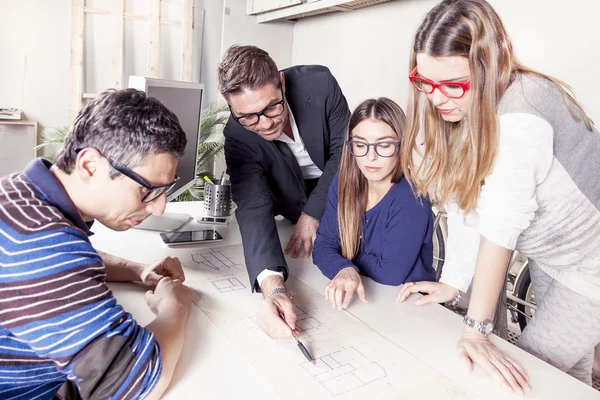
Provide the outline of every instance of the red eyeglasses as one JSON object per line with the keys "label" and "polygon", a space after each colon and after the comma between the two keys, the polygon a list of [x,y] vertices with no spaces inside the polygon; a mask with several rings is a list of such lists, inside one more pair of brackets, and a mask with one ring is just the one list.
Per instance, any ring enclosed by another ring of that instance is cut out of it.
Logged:
{"label": "red eyeglasses", "polygon": [[463,82],[454,82],[452,81],[440,83],[439,84],[422,77],[416,76],[417,72],[417,68],[416,66],[409,75],[409,79],[416,89],[423,93],[430,94],[436,89],[440,90],[441,93],[450,98],[458,99],[464,96],[467,90],[469,90],[471,81],[470,80]]}

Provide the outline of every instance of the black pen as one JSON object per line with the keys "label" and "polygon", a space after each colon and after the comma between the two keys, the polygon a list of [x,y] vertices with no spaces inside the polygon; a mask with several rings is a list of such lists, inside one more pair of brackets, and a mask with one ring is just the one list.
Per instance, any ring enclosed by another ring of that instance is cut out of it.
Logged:
{"label": "black pen", "polygon": [[[316,362],[306,348],[299,340],[297,336],[292,329],[292,335],[293,337],[296,341],[299,348],[308,361],[314,364],[316,364]],[[279,312],[279,316],[281,317],[283,321],[287,323],[284,316],[281,312]]]}
{"label": "black pen", "polygon": [[297,336],[292,331],[292,335],[297,342],[297,344],[299,348],[308,361],[312,363],[313,365],[317,363],[315,361],[313,358],[306,348],[299,340]]}

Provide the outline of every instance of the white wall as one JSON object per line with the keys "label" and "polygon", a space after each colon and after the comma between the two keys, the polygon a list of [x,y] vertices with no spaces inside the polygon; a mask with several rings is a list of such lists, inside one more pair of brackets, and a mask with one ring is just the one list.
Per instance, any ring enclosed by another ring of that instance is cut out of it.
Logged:
{"label": "white wall", "polygon": [[205,85],[204,104],[216,104],[221,96],[218,93],[216,82],[216,71],[221,58],[221,45],[223,30],[223,16],[224,0],[202,0],[201,5],[204,9],[204,34],[202,46],[202,67],[200,73],[201,82]]}
{"label": "white wall", "polygon": [[[0,107],[18,107],[24,109],[28,117],[39,122],[44,126],[54,126],[68,123],[71,8],[71,0],[0,0]],[[216,72],[223,51],[233,44],[253,44],[267,49],[281,68],[291,66],[293,23],[256,24],[255,16],[245,16],[246,0],[195,0],[194,25],[195,29],[192,80],[204,83],[206,87],[205,104],[217,102],[220,98],[216,84]],[[96,93],[107,88],[110,74],[110,18],[100,15],[86,15],[85,68],[85,92]],[[147,25],[144,21],[126,20],[124,30],[125,34],[124,53],[124,75],[145,75],[147,52]],[[160,77],[166,79],[179,79],[181,67],[180,52],[180,28],[162,24],[161,29],[161,55],[159,69]],[[163,0],[161,12],[164,17],[174,20],[180,19],[181,0]],[[147,2],[143,0],[126,0],[127,12],[142,14],[146,12]],[[111,0],[88,0],[88,5],[97,8],[111,9]]]}
{"label": "white wall", "polygon": [[281,69],[291,65],[292,45],[294,28],[292,23],[257,24],[255,16],[246,16],[246,0],[196,0],[198,6],[204,9],[204,31],[202,57],[201,81],[205,86],[205,104],[222,102],[222,98],[218,92],[217,83],[217,69],[222,57],[223,52],[233,44],[250,44],[258,46],[269,52]]}
{"label": "white wall", "polygon": [[[27,118],[38,121],[41,129],[70,123],[68,114],[70,63],[71,0],[0,0],[0,95],[0,107],[15,107],[24,109]],[[294,24],[286,22],[258,25],[254,16],[246,16],[246,0],[195,0],[192,80],[205,84],[205,105],[222,101],[217,89],[216,72],[223,52],[232,44],[252,44],[263,48],[269,52],[281,69],[291,65]],[[101,15],[87,15],[85,27],[85,61],[84,90],[89,93],[98,93],[108,88],[110,75],[111,41],[111,18]],[[124,83],[130,75],[146,75],[147,43],[147,22],[126,19],[124,27]],[[180,80],[181,62],[180,50],[181,36],[179,27],[161,25],[159,78]],[[165,19],[180,20],[181,0],[162,0],[161,14]],[[125,0],[126,12],[145,14],[147,10],[147,0]],[[111,9],[111,0],[87,0],[87,5],[94,8]],[[222,163],[218,163],[217,172],[224,168]],[[45,154],[53,153],[55,149],[46,149]]]}
{"label": "white wall", "polygon": [[[352,108],[368,97],[387,96],[398,102],[402,107],[406,107],[408,88],[408,59],[414,34],[423,17],[439,1],[435,0],[400,0],[349,12],[341,12],[299,20],[295,25],[292,64],[323,64],[330,68],[338,80]],[[595,101],[600,90],[600,79],[597,79],[600,62],[600,25],[596,19],[600,12],[598,3],[587,0],[573,0],[566,2],[539,0],[490,0],[502,19],[513,42],[517,56],[526,65],[563,80],[572,86],[577,96],[593,119],[600,124],[600,104]]]}
{"label": "white wall", "polygon": [[292,47],[294,28],[292,23],[257,24],[255,16],[246,16],[246,0],[196,0],[196,7],[204,9],[204,32],[202,40],[202,54],[200,74],[200,80],[205,86],[204,103],[210,104],[224,101],[218,91],[216,73],[222,57],[223,52],[233,44],[251,44],[263,48],[269,52],[281,69],[291,65]]}
{"label": "white wall", "polygon": [[19,1],[9,0],[0,0],[0,107],[13,107],[22,108],[29,119],[37,120],[47,126],[53,126],[66,123],[68,116],[70,48],[70,0],[23,0]]}
{"label": "white wall", "polygon": [[[39,122],[42,128],[70,123],[68,116],[70,60],[71,0],[0,0],[0,107],[18,107],[24,110],[28,118]],[[86,26],[84,90],[90,93],[97,93],[108,88],[109,82],[111,49],[110,18],[102,15],[86,15]],[[147,22],[125,20],[124,64],[125,86],[129,75],[146,75],[147,41]],[[181,34],[178,26],[161,25],[161,57],[159,67],[159,77],[166,79],[180,79],[181,63]],[[200,81],[201,44],[202,36],[201,0],[196,0],[194,19],[195,32],[192,66],[193,81]],[[181,20],[181,0],[163,0],[162,16],[174,20]],[[205,40],[220,39],[222,32],[222,20],[211,18]],[[142,14],[147,12],[146,0],[126,0],[126,11]],[[88,6],[110,10],[111,0],[88,0]],[[205,0],[211,6],[216,5],[217,0]],[[215,57],[219,57],[220,45],[217,45]],[[222,15],[222,1],[217,13]]]}
{"label": "white wall", "polygon": [[[224,0],[222,38],[221,36],[219,58],[211,58],[210,63],[205,70],[212,75],[214,88],[217,92],[216,71],[222,55],[231,45],[255,45],[267,51],[281,70],[292,65],[292,50],[294,30],[294,23],[288,22],[278,22],[266,24],[256,24],[256,17],[246,15],[246,0]],[[218,177],[226,168],[224,157],[220,157],[215,163],[214,170]],[[219,100],[221,104],[225,104],[224,100],[219,94]]]}
{"label": "white wall", "polygon": [[292,66],[292,52],[294,29],[294,23],[290,22],[276,22],[265,24],[256,24],[256,16],[250,16],[246,15],[246,0],[225,0],[225,12],[223,29],[222,50],[223,52],[228,49],[231,45],[237,44],[244,45],[254,45],[266,50],[276,63],[280,70]]}
{"label": "white wall", "polygon": [[[408,57],[413,36],[423,16],[438,0],[401,0],[350,12],[342,12],[302,19],[295,23],[285,22],[256,24],[254,16],[246,16],[246,0],[195,0],[194,26],[203,30],[202,37],[197,30],[194,42],[193,80],[205,83],[205,105],[221,100],[216,83],[216,71],[223,53],[231,44],[254,44],[267,50],[281,69],[296,64],[321,64],[329,66],[338,80],[352,108],[367,97],[387,96],[406,106],[408,84],[407,75]],[[30,119],[37,120],[44,127],[68,124],[70,50],[71,0],[0,0],[0,107],[21,107]],[[600,26],[595,17],[600,13],[597,3],[586,0],[572,0],[568,3],[539,0],[491,0],[502,18],[513,40],[518,57],[527,65],[564,80],[573,87],[579,99],[594,120],[600,121],[600,108],[594,100],[600,89],[597,68],[600,63],[599,39]],[[91,39],[86,50],[87,66],[86,89],[96,92],[105,89],[109,70],[106,66],[110,54],[101,16],[92,16],[87,28]],[[128,36],[125,45],[125,75],[134,74],[144,75],[146,62],[145,24],[129,20],[124,28]],[[176,79],[180,69],[177,47],[179,40],[176,32],[169,26],[161,36],[161,40],[169,45],[161,50],[161,78]],[[181,0],[163,0],[163,11],[175,19]],[[108,8],[111,0],[87,0],[91,6]],[[145,0],[127,0],[126,5],[140,11]]]}

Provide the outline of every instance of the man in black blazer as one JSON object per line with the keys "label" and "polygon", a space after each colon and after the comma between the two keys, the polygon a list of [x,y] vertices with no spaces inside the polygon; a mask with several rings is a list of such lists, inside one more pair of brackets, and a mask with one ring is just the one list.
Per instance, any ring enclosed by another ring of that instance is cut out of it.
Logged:
{"label": "man in black blazer", "polygon": [[233,46],[228,49],[218,70],[219,88],[229,105],[232,114],[224,130],[226,163],[232,186],[233,198],[237,206],[236,217],[240,227],[246,263],[253,291],[261,291],[265,299],[258,315],[259,326],[273,338],[289,336],[295,329],[295,308],[284,283],[288,273],[274,218],[280,214],[297,225],[285,249],[285,254],[310,256],[319,222],[324,212],[329,186],[337,171],[350,112],[346,101],[338,84],[328,69],[322,66],[296,66],[280,71],[266,51],[253,46]]}

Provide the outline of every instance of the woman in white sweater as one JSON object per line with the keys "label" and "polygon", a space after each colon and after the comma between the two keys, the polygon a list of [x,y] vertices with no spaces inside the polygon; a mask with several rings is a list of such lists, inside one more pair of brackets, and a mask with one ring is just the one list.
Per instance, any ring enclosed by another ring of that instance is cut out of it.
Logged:
{"label": "woman in white sweater", "polygon": [[447,208],[449,231],[446,261],[440,283],[406,284],[397,299],[402,302],[409,294],[419,291],[428,293],[420,303],[452,301],[473,282],[471,298],[462,336],[457,348],[459,357],[471,368],[473,362],[479,364],[505,387],[519,393],[530,389],[528,376],[517,363],[507,357],[488,340],[493,313],[506,275],[506,266],[512,250],[516,249],[528,257],[538,309],[521,337],[519,345],[536,356],[591,385],[593,349],[600,341],[600,184],[597,173],[600,169],[600,135],[563,82],[529,69],[517,62],[502,22],[489,4],[482,0],[445,0],[430,11],[417,31],[412,52],[409,78],[414,85],[410,95],[408,122],[401,158],[405,174],[419,193]]}

